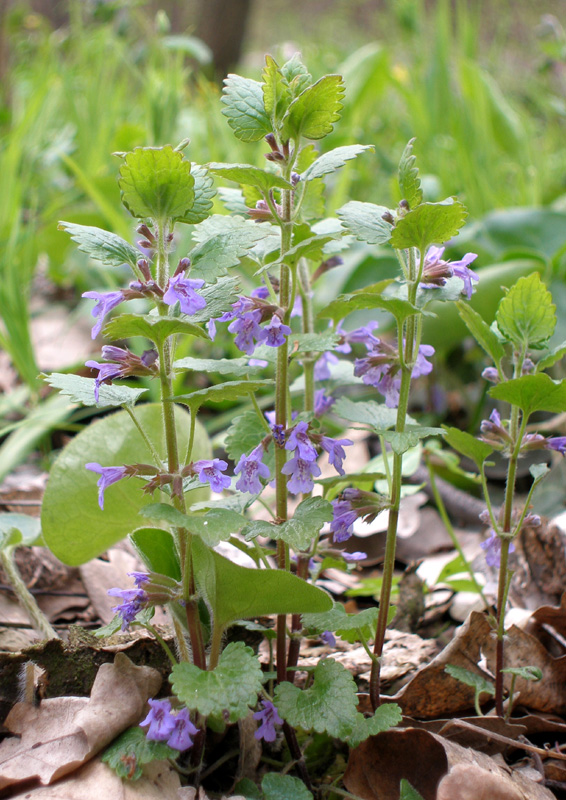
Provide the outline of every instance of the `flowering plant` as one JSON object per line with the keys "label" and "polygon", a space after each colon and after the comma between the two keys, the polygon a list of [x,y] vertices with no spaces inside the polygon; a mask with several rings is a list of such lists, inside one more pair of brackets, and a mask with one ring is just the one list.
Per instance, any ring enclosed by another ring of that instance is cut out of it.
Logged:
{"label": "flowering plant", "polygon": [[[404,455],[427,437],[446,434],[443,429],[420,425],[408,416],[411,382],[432,371],[433,348],[422,341],[422,319],[430,303],[470,299],[479,276],[469,267],[477,256],[469,252],[460,261],[448,262],[440,245],[457,235],[467,215],[462,204],[451,197],[439,203],[424,202],[410,142],[398,167],[401,201],[395,209],[352,201],[324,220],[324,179],[372,148],[366,145],[341,146],[320,155],[312,144],[328,135],[339,118],[344,87],[339,75],[327,75],[315,82],[297,55],[281,67],[268,55],[261,83],[234,75],[227,79],[222,101],[229,126],[242,142],[267,142],[267,169],[247,164],[194,164],[182,157],[185,147],[139,148],[122,156],[119,184],[124,205],[140,223],[138,248],[106,231],[70,223],[60,224],[90,257],[112,267],[128,263],[134,278],[124,290],[85,293],[95,304],[93,338],[101,331],[112,340],[140,338],[151,345],[139,355],[115,344],[103,347],[104,362],[88,361],[95,378],[50,374],[48,382],[86,405],[124,409],[81,432],[54,467],[44,505],[43,528],[47,543],[67,563],[82,563],[127,534],[148,569],[132,575],[135,587],[114,589],[116,618],[105,634],[138,623],[150,628],[154,605],[168,605],[176,635],[177,653],[170,652],[172,700],[154,700],[144,722],[148,738],[189,752],[196,771],[201,763],[207,724],[217,731],[256,710],[257,737],[272,743],[281,727],[302,779],[311,786],[296,730],[321,732],[354,745],[401,720],[395,704],[380,705],[380,661],[388,622]],[[370,520],[385,510],[389,517],[380,608],[350,616],[311,580],[326,555],[350,567],[366,555],[341,551],[358,517]],[[339,254],[354,237],[371,244],[392,245],[400,265],[400,276],[335,299],[315,316],[314,293],[320,280],[341,263]],[[357,709],[356,684],[347,669],[331,658],[322,658],[302,691],[294,684],[301,638],[307,628],[332,647],[335,633],[363,643],[372,660],[370,694],[374,715],[365,718]],[[385,471],[377,475],[347,465],[351,439],[330,437],[322,427],[329,410],[342,419],[373,431],[381,442]],[[276,614],[275,671],[264,674],[254,652],[241,642],[224,643],[226,630],[238,620]],[[197,417],[201,406],[242,398],[248,407],[234,419],[225,437],[226,459],[214,457]],[[224,324],[243,356],[233,359],[175,358],[180,339],[210,343]],[[342,323],[352,310],[390,312],[397,328],[394,340],[376,335],[377,321],[349,330]],[[189,370],[230,376],[231,380],[183,394],[176,374]],[[112,383],[130,375],[160,383],[160,405],[135,405],[145,390]],[[338,388],[348,383],[377,390],[384,402],[336,397]],[[243,188],[220,191],[231,215],[213,215],[213,175]],[[192,225],[193,249],[170,266],[178,227]],[[492,422],[483,433],[516,450],[516,430]],[[215,550],[221,541],[234,543],[256,569],[233,563]],[[245,275],[253,270],[259,284],[245,291],[228,271],[242,264]],[[132,299],[149,307],[147,313],[124,312],[103,324],[108,314]],[[68,507],[70,473],[76,499],[78,483],[85,502],[76,512]],[[257,503],[269,509],[270,521],[258,519],[252,510]],[[326,456],[334,476],[321,478],[320,455]],[[488,334],[489,347],[499,355],[501,345],[495,333]],[[465,303],[458,302],[465,320],[475,319]],[[499,533],[503,561],[509,540]],[[379,478],[384,492],[366,491]],[[357,348],[354,362],[338,358]],[[274,409],[263,412],[268,398],[274,398]],[[302,495],[291,516],[290,500]],[[475,444],[485,452],[494,448],[484,442]],[[484,339],[486,325],[474,322]]]}

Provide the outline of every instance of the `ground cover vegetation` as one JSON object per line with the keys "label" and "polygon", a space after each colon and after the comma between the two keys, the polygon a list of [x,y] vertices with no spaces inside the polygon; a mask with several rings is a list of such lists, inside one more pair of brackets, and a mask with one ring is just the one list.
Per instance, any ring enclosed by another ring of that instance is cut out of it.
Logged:
{"label": "ground cover vegetation", "polygon": [[[331,73],[306,66],[299,54],[266,59],[256,76],[228,75],[221,93],[200,74],[208,52],[197,40],[171,36],[163,14],[150,24],[138,8],[120,7],[101,20],[73,4],[69,28],[52,33],[36,18],[23,15],[13,79],[6,93],[7,146],[2,152],[16,194],[7,209],[2,343],[20,377],[5,401],[4,475],[30,452],[49,429],[78,430],[51,465],[40,520],[9,512],[1,517],[3,572],[36,628],[47,640],[59,638],[21,578],[13,556],[22,545],[45,544],[65,565],[85,565],[126,538],[142,563],[129,584],[112,587],[114,617],[96,634],[104,642],[129,629],[148,631],[164,651],[162,674],[117,655],[111,672],[100,669],[89,703],[104,705],[122,680],[135,684],[135,700],[105,736],[94,736],[85,705],[75,721],[91,744],[82,761],[106,747],[102,762],[146,796],[148,775],[160,791],[182,792],[179,781],[246,797],[456,798],[455,786],[474,782],[505,798],[550,797],[564,788],[559,766],[545,775],[544,748],[529,740],[522,750],[537,757],[541,778],[503,769],[484,756],[464,757],[439,726],[426,732],[406,719],[433,719],[475,708],[474,735],[486,730],[516,750],[518,733],[563,731],[541,713],[560,713],[561,659],[507,625],[505,613],[514,590],[514,551],[524,551],[527,532],[544,543],[549,529],[539,514],[563,510],[562,462],[566,447],[558,416],[566,410],[564,322],[555,312],[565,295],[559,150],[547,133],[553,170],[532,146],[530,134],[556,104],[518,111],[473,58],[474,15],[439,4],[430,61],[418,55],[404,73],[391,46],[364,46]],[[441,577],[472,590],[481,601],[448,647],[393,696],[383,693],[384,648],[389,625],[401,608],[392,605],[400,515],[421,461],[428,467],[431,492],[458,553]],[[102,359],[89,358],[84,368],[39,374],[30,334],[29,294],[41,252],[48,283],[90,303],[93,341],[103,336]],[[34,777],[45,785],[73,769],[77,753],[54,764],[43,734],[50,724],[26,697],[5,721],[9,732],[24,735],[1,744],[4,788]],[[369,556],[351,546],[360,519],[369,524],[386,515],[380,580],[365,593],[379,601],[351,614],[324,589],[328,569],[348,574]],[[482,548],[495,584],[483,586],[452,528],[435,474],[482,495],[480,519],[488,529]],[[333,652],[337,639],[359,646],[368,662],[366,692]],[[356,431],[374,441],[377,457],[365,464],[347,458]],[[560,635],[560,580],[542,616]],[[548,19],[555,63],[562,57],[560,23]],[[310,636],[327,648],[308,664],[301,654]],[[495,455],[502,466],[503,496],[489,481]],[[173,634],[165,634],[153,616],[166,605]],[[23,764],[41,746],[44,765],[32,774]],[[435,769],[413,768],[415,747]],[[219,781],[218,767],[236,757],[237,767]],[[424,22],[424,11],[404,3],[415,24]],[[369,99],[383,110],[378,123],[367,111]],[[256,634],[255,651],[234,630]],[[518,488],[524,462],[529,464],[524,494]],[[447,397],[456,390],[464,398],[452,409]],[[22,682],[33,693],[33,669]],[[525,207],[506,209],[511,197]],[[136,40],[125,21],[138,24]]]}

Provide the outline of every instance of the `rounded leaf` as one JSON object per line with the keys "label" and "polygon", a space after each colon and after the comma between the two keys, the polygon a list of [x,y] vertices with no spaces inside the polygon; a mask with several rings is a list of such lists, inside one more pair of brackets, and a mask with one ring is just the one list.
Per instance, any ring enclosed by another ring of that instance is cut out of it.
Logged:
{"label": "rounded leaf", "polygon": [[194,178],[191,174],[191,163],[183,159],[182,153],[169,146],[159,148],[138,148],[127,154],[120,170],[119,184],[123,203],[134,217],[149,218],[162,222],[167,219],[177,220],[187,216],[195,201]]}

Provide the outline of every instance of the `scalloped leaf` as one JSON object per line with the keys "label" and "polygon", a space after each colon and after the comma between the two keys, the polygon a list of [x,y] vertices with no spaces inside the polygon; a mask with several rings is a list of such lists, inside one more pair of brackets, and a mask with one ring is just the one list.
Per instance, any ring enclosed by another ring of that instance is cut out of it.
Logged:
{"label": "scalloped leaf", "polygon": [[391,212],[387,207],[366,202],[350,201],[340,208],[336,213],[344,227],[359,240],[371,244],[386,244],[391,238],[393,226],[382,218],[383,214]]}
{"label": "scalloped leaf", "polygon": [[209,339],[207,332],[196,324],[188,321],[186,317],[163,317],[148,315],[124,314],[112,319],[104,328],[104,335],[113,339],[119,339],[142,336],[158,344],[163,343],[169,336],[179,333],[205,339]]}
{"label": "scalloped leaf", "polygon": [[526,375],[519,378],[510,380],[490,388],[489,395],[495,399],[502,400],[520,408],[527,417],[536,411],[546,411],[556,413],[564,412],[566,408],[566,380],[554,381],[544,372],[532,375]]}
{"label": "scalloped leaf", "polygon": [[283,570],[252,569],[238,565],[220,555],[206,546],[198,537],[193,540],[193,554],[197,586],[211,607],[215,623],[222,629],[237,619],[252,618],[268,614],[287,614],[324,611],[331,607],[333,601],[324,591]]}
{"label": "scalloped leaf", "polygon": [[224,105],[221,113],[227,117],[228,123],[237,138],[244,142],[253,142],[258,141],[272,131],[272,125],[268,115],[265,110],[262,84],[260,82],[233,74],[230,74],[224,81],[223,93],[221,101]]}
{"label": "scalloped leaf", "polygon": [[[363,741],[369,737],[397,726],[402,720],[402,712],[400,707],[394,703],[388,703],[379,706],[371,717],[365,718],[360,714],[357,722],[347,740],[351,748],[357,747]],[[411,796],[407,795],[405,800],[410,800]],[[414,800],[421,796],[417,795]]]}
{"label": "scalloped leaf", "polygon": [[164,742],[148,740],[145,731],[137,726],[128,729],[110,743],[102,755],[101,761],[107,764],[116,774],[120,778],[135,782],[141,777],[143,773],[142,766],[155,760],[174,759],[178,757],[179,751],[170,747]]}
{"label": "scalloped leaf", "polygon": [[370,426],[381,429],[387,429],[395,426],[397,418],[397,409],[392,408],[388,408],[385,404],[381,404],[376,401],[361,401],[355,402],[346,397],[340,397],[333,407],[333,412],[339,416],[349,421]]}
{"label": "scalloped leaf", "polygon": [[302,91],[312,84],[312,77],[301,60],[300,53],[296,52],[281,68],[281,72],[288,83],[290,87],[294,97],[298,96]]}
{"label": "scalloped leaf", "polygon": [[326,658],[318,663],[313,672],[313,684],[307,689],[301,689],[288,682],[280,682],[275,689],[274,702],[281,716],[294,727],[299,727],[306,731],[314,730],[319,733],[325,732],[340,739],[346,739],[352,732],[361,716],[357,710],[357,688],[352,675],[343,665],[330,658]]}
{"label": "scalloped leaf", "polygon": [[263,194],[267,194],[270,190],[275,188],[292,190],[292,184],[276,174],[247,164],[230,164],[215,162],[211,162],[208,166],[211,172],[227,180],[233,181],[241,184],[256,187]]}
{"label": "scalloped leaf", "polygon": [[447,198],[446,200],[436,203],[423,203],[397,221],[391,235],[391,245],[397,249],[405,249],[411,247],[416,247],[422,252],[426,251],[431,244],[441,244],[456,236],[463,225],[468,214],[462,203],[454,198]]}
{"label": "scalloped leaf", "polygon": [[373,145],[369,145],[353,144],[354,145],[341,146],[333,149],[321,155],[301,174],[301,181],[310,181],[321,177],[327,174],[333,173],[345,165],[347,161],[352,160],[365,151],[375,149]]}
{"label": "scalloped leaf", "polygon": [[185,662],[174,665],[170,676],[170,680],[174,693],[185,706],[206,716],[212,715],[221,717],[227,711],[231,724],[248,715],[250,706],[255,706],[262,687],[262,672],[261,667],[251,648],[247,647],[241,642],[231,642],[225,648],[220,656],[218,664],[214,670],[205,671],[192,664]]}
{"label": "scalloped leaf", "polygon": [[[207,322],[210,318],[217,317],[226,311],[232,310],[232,304],[237,301],[239,288],[237,279],[230,277],[221,277],[214,283],[203,286],[198,293],[206,300],[206,307],[197,311],[196,313],[190,316],[190,321],[196,323]],[[185,314],[181,317],[186,319]]]}
{"label": "scalloped leaf", "polygon": [[390,444],[393,451],[400,455],[417,445],[421,439],[440,435],[444,436],[445,432],[443,428],[413,425],[407,425],[403,432],[374,428],[374,432],[379,435],[383,435],[384,440]]}
{"label": "scalloped leaf", "polygon": [[328,630],[334,632],[341,638],[349,642],[361,641],[363,637],[366,641],[372,639],[375,633],[378,611],[377,607],[369,608],[359,612],[348,614],[342,604],[336,602],[330,611],[317,614],[302,614],[303,627],[309,630],[314,629],[318,634]]}
{"label": "scalloped leaf", "polygon": [[92,259],[100,262],[106,266],[119,267],[126,263],[132,267],[136,266],[137,260],[143,256],[140,251],[116,234],[104,230],[97,227],[81,225],[61,220],[58,224],[58,230],[64,230],[78,246],[79,250],[85,253]]}
{"label": "scalloped leaf", "polygon": [[242,454],[251,452],[262,440],[265,436],[267,431],[258,418],[257,413],[253,410],[247,410],[234,418],[230,427],[228,430],[225,443],[226,451],[230,459],[237,463]]}
{"label": "scalloped leaf", "polygon": [[264,800],[312,800],[313,796],[302,781],[298,778],[281,773],[269,772],[263,778],[261,784],[264,796]]}
{"label": "scalloped leaf", "polygon": [[191,163],[183,159],[183,154],[168,145],[161,148],[137,148],[126,155],[120,170],[119,184],[123,203],[133,216],[139,218],[149,218],[162,222],[166,220],[181,220],[191,211],[195,198],[195,180],[191,173]]}
{"label": "scalloped leaf", "polygon": [[274,128],[278,127],[278,123],[282,119],[292,97],[290,88],[287,80],[283,75],[277,63],[270,55],[266,55],[265,59],[266,65],[262,73],[263,83],[262,88],[265,112],[270,118]]}
{"label": "scalloped leaf", "polygon": [[341,320],[350,313],[357,310],[366,310],[379,308],[391,313],[400,325],[409,317],[419,313],[419,309],[406,300],[401,298],[388,296],[381,292],[390,285],[391,281],[383,281],[378,284],[349,294],[341,295],[318,313],[320,318],[329,318],[333,320]]}
{"label": "scalloped leaf", "polygon": [[541,358],[537,364],[537,371],[545,370],[549,368],[566,356],[566,342],[563,342],[546,355]]}
{"label": "scalloped leaf", "polygon": [[333,125],[340,117],[345,89],[343,80],[340,75],[326,75],[315,83],[304,90],[292,102],[283,118],[281,136],[284,141],[291,138],[297,141],[302,137],[314,140],[322,139],[333,130]]}
{"label": "scalloped leaf", "polygon": [[[229,268],[237,266],[242,258],[248,255],[248,251],[261,240],[269,236],[271,232],[270,227],[240,220],[236,223],[229,224],[226,229],[214,233],[196,246],[189,254],[191,261],[191,278],[199,278],[204,279],[206,283],[214,283],[218,278],[226,275]],[[233,220],[240,218],[226,218]],[[214,218],[209,218],[208,222]]]}
{"label": "scalloped leaf", "polygon": [[52,387],[59,390],[62,395],[67,396],[74,402],[89,406],[100,408],[127,406],[133,407],[141,395],[149,390],[145,388],[136,389],[126,386],[101,384],[99,388],[99,398],[98,403],[94,397],[95,379],[70,374],[53,373],[40,376]]}
{"label": "scalloped leaf", "polygon": [[187,394],[174,396],[171,400],[188,406],[195,413],[206,402],[219,403],[248,395],[268,386],[272,387],[275,381],[268,379],[263,380],[245,381],[229,381]]}
{"label": "scalloped leaf", "polygon": [[176,509],[172,505],[165,503],[157,503],[144,507],[139,514],[151,520],[164,520],[174,527],[185,527],[192,533],[197,535],[210,547],[214,547],[222,541],[227,541],[232,535],[237,533],[243,528],[247,521],[242,515],[230,509],[222,508],[211,508],[203,513],[184,514]]}
{"label": "scalloped leaf", "polygon": [[248,357],[229,359],[208,359],[189,357],[185,357],[174,362],[173,367],[177,370],[190,370],[205,373],[216,372],[220,374],[229,374],[243,377],[247,375],[260,371],[264,367],[250,366]]}
{"label": "scalloped leaf", "polygon": [[552,295],[541,280],[538,272],[534,272],[530,275],[520,278],[501,301],[496,313],[496,320],[499,331],[510,341],[517,346],[541,348],[553,334],[556,324],[556,307],[552,302]]}
{"label": "scalloped leaf", "polygon": [[247,525],[243,531],[246,540],[250,541],[259,535],[268,537],[277,540],[281,539],[291,546],[295,551],[303,550],[309,547],[314,537],[317,536],[324,524],[331,521],[333,512],[331,504],[327,501],[317,497],[311,497],[302,501],[297,508],[292,518],[278,525],[261,520],[253,521]]}
{"label": "scalloped leaf", "polygon": [[194,179],[194,201],[190,210],[179,221],[186,224],[197,225],[209,217],[213,204],[212,200],[216,193],[213,180],[208,171],[204,166],[191,162],[191,174]]}
{"label": "scalloped leaf", "polygon": [[467,303],[458,300],[457,304],[458,312],[470,332],[474,338],[482,348],[492,359],[498,367],[505,356],[505,349],[499,339],[490,327],[474,309]]}
{"label": "scalloped leaf", "polygon": [[413,153],[413,145],[416,138],[412,138],[406,146],[401,158],[399,165],[399,184],[402,198],[406,200],[411,210],[422,202],[423,196],[418,168],[415,165],[416,161],[416,157]]}

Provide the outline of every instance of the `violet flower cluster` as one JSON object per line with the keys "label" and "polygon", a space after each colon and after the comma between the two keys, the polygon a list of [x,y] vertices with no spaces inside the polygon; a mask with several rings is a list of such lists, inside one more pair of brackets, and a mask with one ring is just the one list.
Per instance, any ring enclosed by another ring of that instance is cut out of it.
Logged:
{"label": "violet flower cluster", "polygon": [[211,318],[207,324],[210,337],[214,340],[216,333],[216,323],[229,321],[228,332],[235,334],[235,344],[243,352],[250,356],[254,353],[256,347],[262,344],[275,348],[279,347],[285,343],[287,337],[291,332],[291,328],[281,320],[281,310],[263,300],[263,295],[268,292],[264,286],[249,297],[240,296],[230,311],[226,312],[216,319]]}
{"label": "violet flower cluster", "polygon": [[257,741],[262,739],[268,742],[275,742],[276,734],[275,724],[281,725],[283,722],[278,713],[276,706],[270,700],[262,700],[262,709],[253,714],[254,719],[261,723],[254,735]]}
{"label": "violet flower cluster", "polygon": [[186,707],[174,712],[168,699],[162,700],[149,699],[148,703],[151,710],[139,726],[149,725],[146,736],[148,740],[166,742],[170,747],[179,751],[185,751],[193,746],[193,738],[198,732],[198,728],[191,722],[190,713]]}

